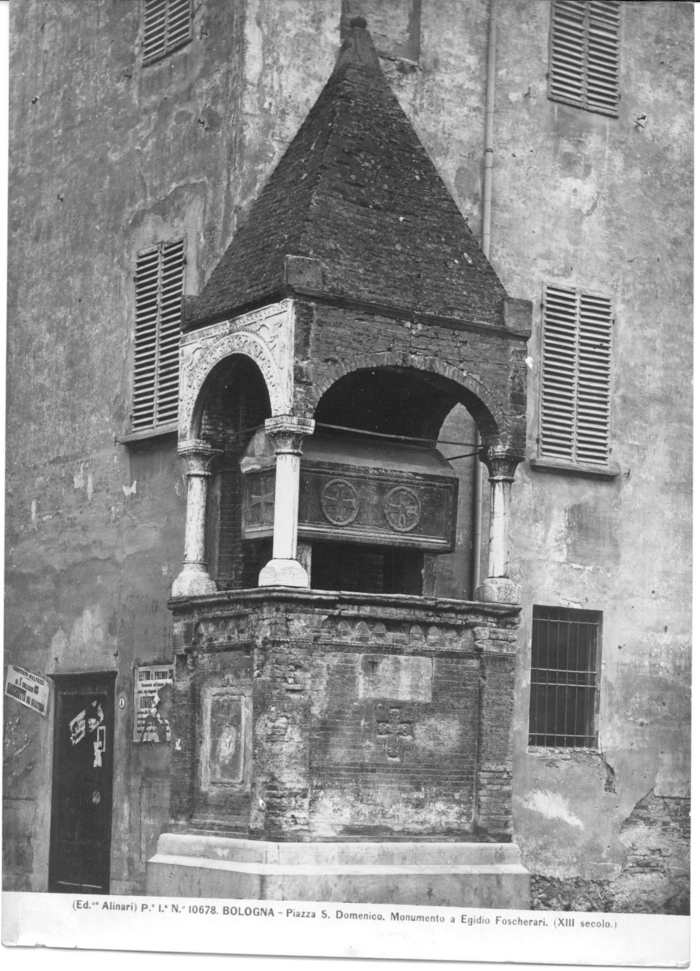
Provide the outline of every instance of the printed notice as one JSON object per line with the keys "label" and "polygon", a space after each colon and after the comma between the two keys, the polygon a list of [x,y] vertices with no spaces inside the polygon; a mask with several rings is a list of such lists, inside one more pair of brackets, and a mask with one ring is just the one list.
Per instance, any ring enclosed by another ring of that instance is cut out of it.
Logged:
{"label": "printed notice", "polygon": [[140,743],[169,743],[171,735],[170,724],[168,717],[170,702],[170,695],[174,672],[173,665],[150,665],[136,668],[134,688],[134,709],[135,713],[133,741]]}
{"label": "printed notice", "polygon": [[3,894],[4,945],[122,949],[126,940],[132,950],[174,952],[281,956],[385,958],[415,961],[489,962],[530,965],[557,964],[614,967],[685,967],[689,957],[690,917],[647,914],[509,910],[391,904],[359,904],[268,899],[256,900],[217,898],[150,897],[123,895],[8,893]]}
{"label": "printed notice", "polygon": [[45,717],[47,713],[49,694],[49,684],[45,679],[20,667],[8,665],[5,694],[36,711]]}

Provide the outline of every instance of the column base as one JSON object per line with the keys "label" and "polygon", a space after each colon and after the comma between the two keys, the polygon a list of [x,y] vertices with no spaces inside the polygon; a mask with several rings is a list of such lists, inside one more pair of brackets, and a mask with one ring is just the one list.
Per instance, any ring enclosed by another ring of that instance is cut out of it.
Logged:
{"label": "column base", "polygon": [[337,902],[468,907],[529,910],[530,906],[530,874],[521,864],[520,851],[515,843],[430,843],[408,842],[376,843],[281,843],[189,834],[164,834],[159,838],[156,854],[147,863],[147,895],[262,900],[329,901]]}
{"label": "column base", "polygon": [[174,582],[171,593],[172,597],[192,596],[203,595],[217,592],[217,587],[215,582],[205,571],[189,568],[184,568]]}
{"label": "column base", "polygon": [[311,586],[308,574],[296,559],[272,559],[263,569],[260,574],[258,583],[259,587],[274,586],[301,587],[307,589]]}
{"label": "column base", "polygon": [[519,605],[521,602],[521,586],[506,577],[488,577],[484,581],[477,589],[475,595],[475,600],[486,603],[497,603]]}

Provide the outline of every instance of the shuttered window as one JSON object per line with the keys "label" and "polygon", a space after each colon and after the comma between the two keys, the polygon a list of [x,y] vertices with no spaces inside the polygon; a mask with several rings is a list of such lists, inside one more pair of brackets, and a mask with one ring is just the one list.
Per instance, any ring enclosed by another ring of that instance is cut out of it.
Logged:
{"label": "shuttered window", "polygon": [[179,348],[184,271],[184,239],[180,239],[162,243],[138,255],[136,267],[136,320],[135,327],[132,432],[153,429],[176,422],[178,413]]}
{"label": "shuttered window", "polygon": [[549,97],[593,111],[616,116],[618,112],[619,90],[619,54],[621,3],[610,0],[553,0],[552,10],[550,44]]}
{"label": "shuttered window", "polygon": [[545,286],[540,412],[539,453],[542,457],[556,458],[572,463],[592,465],[607,465],[609,461],[610,435],[612,331],[613,321],[611,300],[607,297],[552,285]]}
{"label": "shuttered window", "polygon": [[143,45],[143,62],[147,63],[163,57],[191,40],[192,34],[192,0],[145,0],[143,10],[144,22]]}
{"label": "shuttered window", "polygon": [[602,615],[598,612],[567,608],[535,606],[533,612],[529,744],[535,746],[575,748],[588,748],[597,746],[596,716],[598,704],[600,639]]}

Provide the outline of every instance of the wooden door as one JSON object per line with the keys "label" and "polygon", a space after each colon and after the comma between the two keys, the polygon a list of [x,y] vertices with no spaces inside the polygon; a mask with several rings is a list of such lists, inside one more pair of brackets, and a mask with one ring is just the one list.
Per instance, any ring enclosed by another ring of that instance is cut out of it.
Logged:
{"label": "wooden door", "polygon": [[57,688],[54,721],[54,757],[49,882],[49,892],[109,894],[111,844],[115,671],[97,674],[52,676]]}

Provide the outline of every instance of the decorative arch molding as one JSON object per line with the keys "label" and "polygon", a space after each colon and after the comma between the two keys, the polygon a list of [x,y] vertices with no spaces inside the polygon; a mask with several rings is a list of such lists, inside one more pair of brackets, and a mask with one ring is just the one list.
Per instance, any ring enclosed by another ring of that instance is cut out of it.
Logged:
{"label": "decorative arch molding", "polygon": [[265,381],[269,395],[272,416],[291,414],[293,398],[293,369],[294,325],[292,302],[287,300],[267,308],[184,336],[181,347],[179,436],[181,440],[197,437],[203,406],[214,369],[229,357],[239,354],[248,357],[257,365]]}
{"label": "decorative arch molding", "polygon": [[373,354],[358,354],[336,364],[328,366],[317,373],[313,391],[309,403],[309,412],[308,417],[312,417],[323,394],[341,378],[355,371],[374,369],[384,367],[401,367],[439,375],[457,384],[479,399],[483,406],[483,412],[480,417],[481,431],[490,435],[497,435],[503,432],[507,424],[503,408],[485,385],[473,375],[437,358],[421,355],[397,352],[382,352]]}

